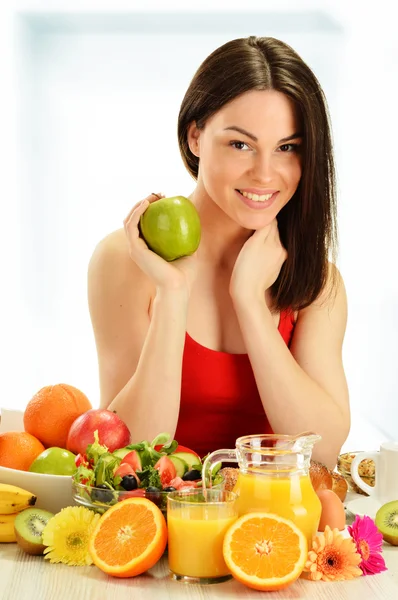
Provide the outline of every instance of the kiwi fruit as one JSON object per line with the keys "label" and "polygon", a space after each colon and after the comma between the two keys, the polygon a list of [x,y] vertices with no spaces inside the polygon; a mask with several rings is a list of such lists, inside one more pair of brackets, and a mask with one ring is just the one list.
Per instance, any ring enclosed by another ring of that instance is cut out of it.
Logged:
{"label": "kiwi fruit", "polygon": [[37,508],[29,508],[20,512],[15,519],[14,524],[14,529],[17,543],[27,554],[38,555],[43,554],[45,547],[42,542],[42,533],[49,520],[54,516],[54,514],[45,510]]}
{"label": "kiwi fruit", "polygon": [[382,505],[376,513],[375,523],[380,532],[383,536],[384,540],[394,546],[398,546],[398,500],[395,500]]}

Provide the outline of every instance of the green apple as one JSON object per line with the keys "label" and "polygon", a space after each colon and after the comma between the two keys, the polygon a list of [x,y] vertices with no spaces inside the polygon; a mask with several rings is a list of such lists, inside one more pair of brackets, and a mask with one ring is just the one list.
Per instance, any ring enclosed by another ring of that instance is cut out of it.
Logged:
{"label": "green apple", "polygon": [[198,213],[192,202],[183,196],[174,196],[176,197],[163,198],[151,203],[140,219],[140,226],[141,234],[150,249],[169,262],[181,257],[193,254],[198,248],[201,235],[201,227]]}
{"label": "green apple", "polygon": [[57,447],[50,447],[43,451],[33,462],[30,466],[29,471],[37,473],[59,475],[66,475],[70,476],[74,474],[77,468],[75,462],[75,455],[68,450]]}

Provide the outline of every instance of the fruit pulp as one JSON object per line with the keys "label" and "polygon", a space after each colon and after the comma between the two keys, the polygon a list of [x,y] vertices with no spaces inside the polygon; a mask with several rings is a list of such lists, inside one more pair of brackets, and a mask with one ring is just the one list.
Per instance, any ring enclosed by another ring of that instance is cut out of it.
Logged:
{"label": "fruit pulp", "polygon": [[269,512],[289,519],[294,522],[304,534],[310,547],[313,535],[317,532],[321,514],[321,503],[315,492],[308,475],[291,474],[287,477],[282,477],[274,473],[257,473],[253,470],[248,472],[239,472],[238,479],[233,491],[238,495],[236,503],[239,516],[251,512]]}
{"label": "fruit pulp", "polygon": [[222,548],[224,536],[229,526],[237,519],[237,515],[221,516],[219,507],[192,504],[189,508],[183,507],[168,511],[167,519],[168,527],[168,553],[169,567],[172,572],[183,576],[203,578],[212,578],[228,575],[229,571],[224,561]]}

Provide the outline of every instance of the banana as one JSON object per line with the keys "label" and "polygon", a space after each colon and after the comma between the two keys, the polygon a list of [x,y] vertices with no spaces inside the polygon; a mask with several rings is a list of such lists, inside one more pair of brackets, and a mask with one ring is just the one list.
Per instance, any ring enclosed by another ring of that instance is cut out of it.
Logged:
{"label": "banana", "polygon": [[30,492],[16,486],[0,483],[0,514],[3,515],[15,514],[35,504],[37,497]]}
{"label": "banana", "polygon": [[13,514],[0,514],[0,543],[7,542],[16,542],[16,537],[14,529],[14,522],[16,517],[18,513]]}

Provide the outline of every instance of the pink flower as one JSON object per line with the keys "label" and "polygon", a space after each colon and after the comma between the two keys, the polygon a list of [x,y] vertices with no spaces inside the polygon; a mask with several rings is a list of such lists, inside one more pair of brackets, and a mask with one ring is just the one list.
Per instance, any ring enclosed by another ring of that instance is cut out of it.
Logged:
{"label": "pink flower", "polygon": [[381,554],[382,550],[382,543],[383,539],[382,535],[378,530],[373,520],[366,515],[362,518],[357,515],[352,526],[348,526],[349,533],[356,545],[357,551],[360,555],[362,560],[359,566],[364,575],[371,574],[375,574],[387,570],[384,559]]}

